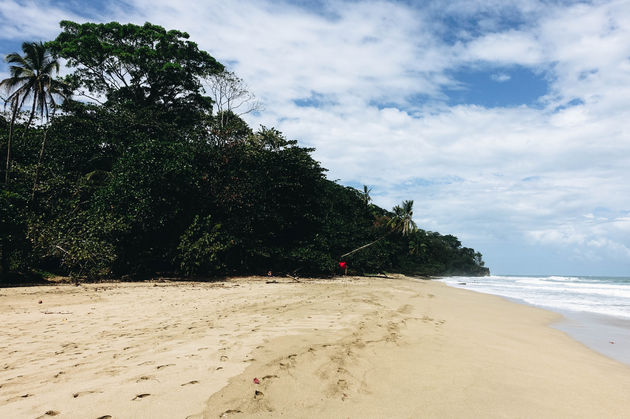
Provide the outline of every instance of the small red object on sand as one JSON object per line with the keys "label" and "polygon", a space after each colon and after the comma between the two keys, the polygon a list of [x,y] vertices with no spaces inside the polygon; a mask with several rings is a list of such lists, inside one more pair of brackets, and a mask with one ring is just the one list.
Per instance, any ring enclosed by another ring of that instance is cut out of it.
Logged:
{"label": "small red object on sand", "polygon": [[255,384],[260,384],[260,382],[258,378],[254,378],[253,381]]}

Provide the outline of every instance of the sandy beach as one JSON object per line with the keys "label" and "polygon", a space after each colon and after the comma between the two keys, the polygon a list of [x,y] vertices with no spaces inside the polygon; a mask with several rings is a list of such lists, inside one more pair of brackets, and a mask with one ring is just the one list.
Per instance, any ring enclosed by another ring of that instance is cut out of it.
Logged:
{"label": "sandy beach", "polygon": [[448,287],[442,283],[404,278],[345,278],[330,280],[304,280],[299,283],[276,277],[277,283],[267,283],[268,278],[239,278],[217,283],[168,282],[67,285],[0,289],[0,418],[199,418],[242,417],[409,418],[413,417],[606,418],[630,417],[630,368],[590,350],[549,325],[559,318],[556,314],[491,296]]}

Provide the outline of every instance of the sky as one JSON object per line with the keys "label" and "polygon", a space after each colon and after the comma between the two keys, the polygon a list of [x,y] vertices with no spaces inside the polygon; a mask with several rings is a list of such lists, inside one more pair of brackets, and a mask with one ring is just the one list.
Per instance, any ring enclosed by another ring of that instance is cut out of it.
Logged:
{"label": "sky", "polygon": [[[406,199],[414,200],[414,219],[421,229],[456,235],[465,245],[481,252],[492,274],[630,276],[630,0],[591,1],[513,0],[384,1],[306,0],[214,0],[179,2],[172,0],[59,1],[47,0],[0,0],[0,55],[18,51],[23,41],[52,40],[59,32],[59,20],[153,24],[189,32],[191,39],[242,78],[263,105],[262,111],[244,117],[252,126],[276,127],[289,138],[316,149],[314,156],[328,171],[328,178],[353,187],[371,186],[374,203],[388,209]],[[0,77],[7,77],[7,66],[1,63]]]}

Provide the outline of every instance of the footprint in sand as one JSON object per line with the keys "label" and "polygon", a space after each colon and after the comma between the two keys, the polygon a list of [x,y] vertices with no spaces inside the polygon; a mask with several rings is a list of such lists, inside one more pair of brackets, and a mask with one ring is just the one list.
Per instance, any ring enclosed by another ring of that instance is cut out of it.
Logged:
{"label": "footprint in sand", "polygon": [[143,393],[135,396],[132,400],[133,401],[137,400],[150,396],[150,394],[148,393]]}
{"label": "footprint in sand", "polygon": [[96,419],[112,419],[112,416],[110,415],[103,415],[105,416],[101,416]]}
{"label": "footprint in sand", "polygon": [[258,390],[256,390],[254,395],[254,399],[257,400],[263,398],[264,394],[264,393]]}
{"label": "footprint in sand", "polygon": [[183,386],[190,385],[194,384],[198,384],[200,382],[196,380],[193,380],[186,383],[180,385]]}
{"label": "footprint in sand", "polygon": [[218,417],[222,418],[226,417],[233,414],[243,413],[239,410],[234,409],[230,409],[225,411]]}
{"label": "footprint in sand", "polygon": [[342,390],[346,390],[348,388],[348,384],[346,380],[342,379],[339,379],[337,382],[337,384],[338,388]]}
{"label": "footprint in sand", "polygon": [[159,370],[170,366],[174,366],[176,364],[163,364],[165,365],[160,365],[155,368]]}
{"label": "footprint in sand", "polygon": [[294,367],[295,365],[295,359],[297,356],[297,354],[292,354],[288,356],[287,359],[288,362],[280,362],[280,366],[284,368]]}
{"label": "footprint in sand", "polygon": [[228,359],[228,357],[224,355],[223,354],[220,358],[220,361],[223,362],[227,361]]}
{"label": "footprint in sand", "polygon": [[397,312],[403,314],[410,314],[413,310],[413,306],[407,304],[398,308]]}
{"label": "footprint in sand", "polygon": [[48,416],[56,416],[60,414],[60,412],[58,411],[52,410],[48,410],[50,411],[47,411],[42,415],[35,419],[42,419]]}
{"label": "footprint in sand", "polygon": [[73,393],[73,398],[77,398],[81,396],[89,394],[102,393],[102,391],[85,391],[81,392]]}
{"label": "footprint in sand", "polygon": [[292,354],[288,356],[287,359],[288,362],[279,362],[280,367],[284,368],[288,368],[293,367],[295,366],[297,354]]}

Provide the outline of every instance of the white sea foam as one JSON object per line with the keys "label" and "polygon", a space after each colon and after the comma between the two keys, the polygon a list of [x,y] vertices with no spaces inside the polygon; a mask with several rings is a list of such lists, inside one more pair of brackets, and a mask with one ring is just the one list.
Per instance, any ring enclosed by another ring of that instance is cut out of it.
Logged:
{"label": "white sea foam", "polygon": [[529,304],[559,311],[566,310],[607,315],[622,318],[630,319],[630,278],[597,277],[527,276],[495,276],[484,277],[450,277],[441,279],[441,281],[453,286],[506,297],[523,301]]}

